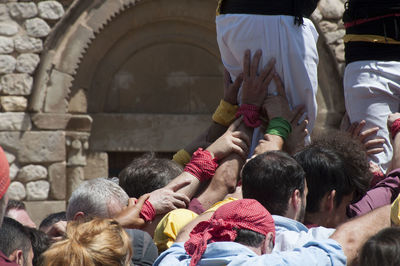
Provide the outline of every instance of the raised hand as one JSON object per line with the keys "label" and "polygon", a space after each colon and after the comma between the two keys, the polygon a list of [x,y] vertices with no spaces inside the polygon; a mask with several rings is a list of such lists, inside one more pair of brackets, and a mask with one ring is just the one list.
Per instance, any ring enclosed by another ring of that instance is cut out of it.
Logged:
{"label": "raised hand", "polygon": [[207,148],[206,150],[210,152],[212,156],[220,160],[224,158],[230,154],[234,152],[238,154],[243,158],[247,158],[249,151],[250,144],[250,140],[246,133],[241,131],[237,131],[237,129],[240,125],[242,121],[242,118],[238,118],[234,123],[232,123],[225,133]]}
{"label": "raised hand", "polygon": [[243,81],[243,73],[242,73],[236,78],[235,82],[232,82],[230,74],[225,68],[224,71],[224,101],[225,101],[233,105],[237,105],[237,97],[239,89]]}
{"label": "raised hand", "polygon": [[275,59],[271,59],[268,63],[259,74],[258,69],[260,59],[262,54],[261,50],[256,51],[251,61],[250,50],[246,50],[245,53],[243,62],[243,74],[242,97],[242,104],[246,104],[258,106],[261,106],[264,101],[266,94],[267,88],[272,79],[275,72],[274,66],[275,64]]}
{"label": "raised hand", "polygon": [[142,195],[137,201],[135,198],[130,198],[128,202],[128,206],[123,209],[114,219],[121,224],[121,227],[134,229],[141,228],[145,225],[145,220],[139,216],[142,208],[145,201],[149,198],[150,194],[144,194],[146,195]]}
{"label": "raised hand", "polygon": [[189,205],[190,200],[185,194],[177,192],[177,191],[186,186],[190,184],[190,181],[184,180],[183,181],[154,191],[150,193],[150,196],[148,200],[152,205],[155,210],[156,214],[163,214],[178,208],[185,208]]}

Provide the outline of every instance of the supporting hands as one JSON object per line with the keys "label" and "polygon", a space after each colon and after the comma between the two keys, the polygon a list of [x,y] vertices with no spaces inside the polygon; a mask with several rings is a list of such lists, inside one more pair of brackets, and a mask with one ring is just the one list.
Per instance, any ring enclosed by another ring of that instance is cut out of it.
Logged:
{"label": "supporting hands", "polygon": [[[356,122],[352,124],[348,127],[346,131],[354,138],[359,139],[363,145],[366,151],[367,155],[376,154],[384,151],[383,146],[385,141],[383,138],[375,137],[371,139],[371,137],[379,131],[379,127],[374,127],[369,129],[363,130],[364,126],[366,125],[366,121],[362,120],[360,123]],[[351,124],[346,113],[342,123],[341,128],[343,129],[346,125]],[[389,124],[389,119],[388,122]]]}
{"label": "supporting hands", "polygon": [[185,194],[177,192],[177,191],[186,186],[190,184],[190,180],[184,180],[180,182],[170,186],[168,185],[165,187],[154,191],[150,193],[150,196],[148,200],[152,205],[157,215],[166,213],[175,209],[180,208],[185,208],[189,205],[190,200]]}
{"label": "supporting hands", "polygon": [[242,118],[238,118],[234,123],[232,123],[225,133],[207,148],[206,150],[210,152],[213,157],[220,160],[226,157],[233,152],[237,153],[239,155],[243,158],[246,159],[249,152],[250,140],[246,133],[240,131],[236,131],[242,122]]}
{"label": "supporting hands", "polygon": [[278,74],[274,72],[273,79],[276,85],[277,91],[277,95],[268,96],[265,100],[263,104],[263,110],[270,120],[276,117],[281,117],[285,119],[290,122],[291,122],[295,113],[291,111],[287,98],[284,86]]}
{"label": "supporting hands", "polygon": [[232,82],[230,74],[225,68],[224,71],[224,95],[223,100],[233,105],[237,105],[237,97],[239,89],[243,81],[243,73],[242,73],[236,78],[235,82]]}
{"label": "supporting hands", "polygon": [[150,194],[144,194],[146,195],[142,195],[137,201],[135,198],[130,198],[128,202],[128,206],[127,206],[114,218],[122,227],[134,229],[141,228],[145,225],[145,220],[139,216],[142,208],[145,201],[149,198]]}
{"label": "supporting hands", "polygon": [[257,50],[251,61],[250,56],[250,50],[246,50],[245,53],[243,63],[243,75],[242,98],[242,104],[247,104],[256,106],[260,107],[265,99],[266,94],[266,90],[274,75],[275,71],[274,67],[275,63],[275,59],[273,57],[258,75],[258,68],[260,59],[262,54],[261,50]]}

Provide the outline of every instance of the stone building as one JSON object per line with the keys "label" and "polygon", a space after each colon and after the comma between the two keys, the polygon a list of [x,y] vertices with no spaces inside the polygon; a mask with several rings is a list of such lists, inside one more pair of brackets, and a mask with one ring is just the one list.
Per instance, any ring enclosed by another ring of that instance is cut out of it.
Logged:
{"label": "stone building", "polygon": [[[9,191],[10,198],[26,201],[31,213],[37,219],[50,212],[64,209],[69,194],[84,179],[108,175],[109,161],[118,162],[129,154],[151,151],[169,154],[179,149],[207,124],[222,95],[222,69],[215,34],[215,16],[216,0],[62,0],[56,1],[0,0],[0,145],[6,150],[11,169],[12,182]],[[342,0],[321,0],[313,19],[320,33],[319,47],[320,59],[319,72],[320,90],[318,95],[319,109],[317,127],[332,127],[337,126],[344,111],[341,79],[344,57],[342,36],[344,32],[341,16],[344,10]]]}

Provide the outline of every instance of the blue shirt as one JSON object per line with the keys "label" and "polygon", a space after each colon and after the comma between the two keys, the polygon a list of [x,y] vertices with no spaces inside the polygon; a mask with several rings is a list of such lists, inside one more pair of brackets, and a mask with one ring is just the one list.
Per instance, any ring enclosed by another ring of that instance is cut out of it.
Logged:
{"label": "blue shirt", "polygon": [[[254,266],[261,265],[278,265],[319,266],[346,266],[346,258],[339,244],[335,241],[331,239],[309,242],[300,248],[297,248],[292,251],[280,252],[274,252],[270,254],[266,254],[259,256],[251,250],[245,246],[235,242],[217,242],[209,244],[198,265],[214,266],[219,265],[239,266],[240,265],[250,265]],[[184,243],[176,243],[158,257],[154,265],[176,266],[174,265],[189,265],[191,257],[186,252],[184,248]]]}
{"label": "blue shirt", "polygon": [[281,216],[276,215],[272,215],[275,223],[276,232],[275,241],[275,245],[273,251],[287,251],[295,249],[293,248],[298,248],[311,241],[326,240],[334,233],[335,229],[322,227],[317,227],[309,229],[304,225],[298,221]]}

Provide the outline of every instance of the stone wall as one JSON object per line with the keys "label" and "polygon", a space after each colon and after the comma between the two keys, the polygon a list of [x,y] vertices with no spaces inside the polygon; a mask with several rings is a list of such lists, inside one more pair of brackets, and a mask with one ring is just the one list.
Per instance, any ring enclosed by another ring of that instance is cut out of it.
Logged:
{"label": "stone wall", "polygon": [[342,19],[342,17],[344,10],[344,4],[347,0],[320,0],[318,7],[312,16],[313,21],[318,25],[321,33],[322,33],[320,37],[324,38],[326,42],[330,47],[337,61],[339,69],[341,74],[343,74],[344,68],[344,49],[343,36],[345,35],[345,31]]}
{"label": "stone wall", "polygon": [[0,117],[0,144],[5,150],[10,166],[10,175],[12,182],[9,189],[9,197],[13,199],[33,201],[50,200],[65,200],[65,179],[66,175],[65,148],[65,134],[61,132],[40,131],[35,122],[35,116],[27,111],[29,99],[34,82],[35,71],[39,64],[44,42],[54,24],[64,15],[64,7],[58,1],[42,1],[38,2],[9,0],[0,0],[0,106],[1,110]]}

